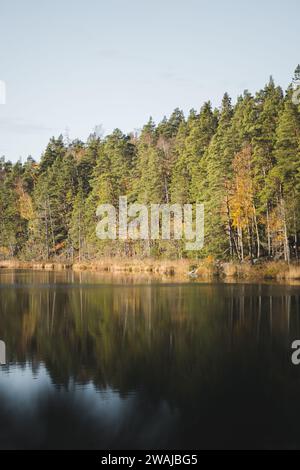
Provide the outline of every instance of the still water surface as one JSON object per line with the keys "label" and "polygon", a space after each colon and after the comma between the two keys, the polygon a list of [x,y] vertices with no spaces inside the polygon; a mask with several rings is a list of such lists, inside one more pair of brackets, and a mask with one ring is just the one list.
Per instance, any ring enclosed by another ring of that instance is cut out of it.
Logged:
{"label": "still water surface", "polygon": [[291,364],[291,342],[300,337],[300,290],[298,286],[243,284],[194,283],[188,284],[161,284],[149,281],[104,277],[86,273],[19,272],[0,271],[0,339],[5,341],[7,349],[7,366],[0,366],[0,448],[67,449],[130,449],[287,448],[300,448],[300,368]]}

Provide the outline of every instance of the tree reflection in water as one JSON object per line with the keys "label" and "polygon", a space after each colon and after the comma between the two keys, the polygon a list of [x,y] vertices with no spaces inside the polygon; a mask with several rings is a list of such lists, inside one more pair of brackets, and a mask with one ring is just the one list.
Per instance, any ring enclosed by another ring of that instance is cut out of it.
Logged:
{"label": "tree reflection in water", "polygon": [[234,284],[177,284],[137,283],[128,278],[111,279],[94,275],[69,273],[3,272],[0,276],[0,337],[6,341],[8,365],[0,369],[0,448],[131,448],[300,447],[297,431],[297,423],[300,413],[298,402],[300,370],[292,366],[290,345],[295,338],[300,338],[299,311],[299,290],[298,286]]}

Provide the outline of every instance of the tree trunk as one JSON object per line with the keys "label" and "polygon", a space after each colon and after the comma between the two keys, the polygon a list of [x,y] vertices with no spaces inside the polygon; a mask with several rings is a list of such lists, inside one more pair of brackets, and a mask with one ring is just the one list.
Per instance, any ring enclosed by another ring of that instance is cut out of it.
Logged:
{"label": "tree trunk", "polygon": [[289,244],[287,228],[286,220],[285,203],[285,202],[282,195],[282,189],[281,191],[281,206],[282,218],[284,234],[284,254],[285,260],[289,265],[290,261],[290,255]]}
{"label": "tree trunk", "polygon": [[267,217],[267,234],[268,250],[268,255],[270,258],[271,254],[271,240],[270,233],[269,216],[269,211],[268,202],[267,204],[267,209],[266,213]]}
{"label": "tree trunk", "polygon": [[259,233],[257,220],[256,213],[255,205],[253,205],[254,215],[254,222],[256,235],[257,243],[257,258],[260,258],[260,238]]}

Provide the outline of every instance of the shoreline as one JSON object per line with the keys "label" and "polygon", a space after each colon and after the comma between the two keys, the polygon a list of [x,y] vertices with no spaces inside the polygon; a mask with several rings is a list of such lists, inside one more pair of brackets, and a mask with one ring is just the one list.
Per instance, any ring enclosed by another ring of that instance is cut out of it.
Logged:
{"label": "shoreline", "polygon": [[243,280],[248,281],[266,281],[270,280],[290,282],[291,281],[300,281],[300,263],[288,265],[283,262],[267,261],[269,262],[261,262],[254,265],[249,263],[225,262],[216,261],[211,259],[201,260],[191,260],[187,259],[177,260],[133,259],[129,261],[127,259],[103,258],[104,259],[87,262],[78,262],[70,263],[66,262],[48,261],[42,262],[11,260],[4,260],[0,261],[0,269],[18,270],[18,269],[46,271],[60,271],[89,272],[107,274],[129,274],[135,276],[142,275],[152,277],[153,275],[171,278],[197,279],[200,280],[239,281]]}

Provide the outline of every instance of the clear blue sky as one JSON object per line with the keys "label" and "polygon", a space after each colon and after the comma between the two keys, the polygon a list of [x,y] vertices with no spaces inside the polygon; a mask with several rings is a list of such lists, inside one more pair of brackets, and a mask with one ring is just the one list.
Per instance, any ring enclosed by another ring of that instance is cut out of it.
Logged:
{"label": "clear blue sky", "polygon": [[211,99],[214,106],[219,106],[223,92],[228,91],[234,100],[245,88],[254,92],[265,84],[272,73],[277,83],[286,88],[291,80],[296,65],[300,62],[299,37],[300,0],[216,0],[212,1],[196,0],[71,0],[14,0],[0,1],[0,79],[7,83],[7,105],[0,105],[0,154],[14,161],[20,157],[24,159],[30,154],[38,160],[52,134],[56,136],[68,129],[71,140],[77,137],[85,140],[96,125],[102,124],[106,133],[117,127],[126,132],[142,127],[151,114],[156,122],[179,107],[186,112],[192,107],[199,109],[205,100]]}

